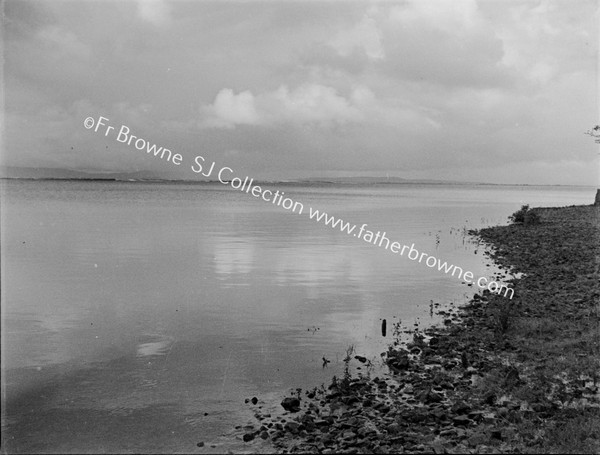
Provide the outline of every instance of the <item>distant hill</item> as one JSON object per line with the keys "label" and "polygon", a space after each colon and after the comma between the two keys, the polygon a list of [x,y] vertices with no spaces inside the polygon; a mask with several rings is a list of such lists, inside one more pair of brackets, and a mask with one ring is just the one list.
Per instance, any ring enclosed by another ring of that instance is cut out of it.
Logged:
{"label": "distant hill", "polygon": [[[115,180],[119,181],[146,180],[177,181],[184,179],[176,178],[165,178],[165,174],[160,174],[150,171],[122,172],[98,171],[86,171],[50,168],[4,167],[0,167],[0,177],[14,179],[52,179]],[[417,180],[394,177],[355,176],[353,177],[320,177],[296,179],[268,179],[268,183],[289,183],[328,184],[364,184],[387,183],[393,184],[410,183],[456,183],[438,180]],[[207,181],[204,179],[191,179],[191,181]],[[260,181],[267,182],[267,180],[255,179],[256,184]]]}
{"label": "distant hill", "polygon": [[[80,180],[135,181],[152,181],[175,182],[182,181],[203,183],[211,181],[216,182],[214,178],[210,180],[194,178],[188,179],[181,179],[179,174],[167,175],[163,172],[159,173],[150,171],[116,172],[97,170],[84,171],[54,168],[35,168],[7,166],[0,166],[0,178],[17,179],[47,179]],[[320,185],[361,185],[384,184],[441,184],[452,185],[457,184],[494,185],[498,184],[479,182],[465,182],[431,179],[408,179],[392,176],[359,176],[325,177],[317,177],[282,179],[266,179],[254,178],[254,184],[273,184],[292,185],[297,184]],[[526,184],[516,184],[520,186],[531,186]]]}
{"label": "distant hill", "polygon": [[147,171],[127,172],[82,171],[52,168],[37,168],[15,167],[0,167],[0,177],[4,178],[19,179],[72,179],[95,180],[117,180],[121,181],[136,180],[169,180],[155,173]]}
{"label": "distant hill", "polygon": [[[104,180],[127,181],[183,181],[183,179],[175,178],[165,178],[164,174],[160,175],[151,171],[122,172],[88,171],[72,170],[53,168],[0,167],[0,177],[12,179],[57,179],[80,180]],[[345,185],[396,184],[422,183],[437,184],[444,184],[461,183],[438,180],[418,179],[407,179],[396,177],[353,176],[355,177],[321,177],[298,179],[287,179],[283,180],[273,179],[264,180],[256,178],[255,183],[288,184],[303,183],[315,185],[340,184]],[[204,179],[193,179],[188,181],[207,181]]]}
{"label": "distant hill", "polygon": [[301,183],[307,182],[305,183],[342,184],[409,184],[421,183],[428,184],[455,184],[466,183],[464,182],[459,182],[439,180],[429,179],[408,179],[397,177],[386,177],[378,176],[380,177],[366,176],[357,176],[353,177],[309,178],[296,180]]}

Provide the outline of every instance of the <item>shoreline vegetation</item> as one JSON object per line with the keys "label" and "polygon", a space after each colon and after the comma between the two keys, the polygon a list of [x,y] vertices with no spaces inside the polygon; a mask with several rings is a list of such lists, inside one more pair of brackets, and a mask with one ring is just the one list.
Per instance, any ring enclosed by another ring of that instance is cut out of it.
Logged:
{"label": "shoreline vegetation", "polygon": [[284,453],[600,453],[600,311],[599,307],[600,207],[590,206],[524,209],[535,222],[521,222],[469,232],[491,248],[488,254],[503,270],[521,276],[506,281],[516,290],[513,300],[487,292],[475,296],[456,312],[440,310],[445,324],[412,333],[412,340],[403,343],[399,336],[382,356],[390,372],[374,378],[368,373],[354,374],[351,366],[366,360],[348,348],[344,377],[333,379],[331,385],[287,396],[281,403],[286,412],[279,416],[263,415],[255,398],[250,405],[255,408],[256,426],[246,427],[243,439],[251,450],[254,439],[271,440],[275,451]]}

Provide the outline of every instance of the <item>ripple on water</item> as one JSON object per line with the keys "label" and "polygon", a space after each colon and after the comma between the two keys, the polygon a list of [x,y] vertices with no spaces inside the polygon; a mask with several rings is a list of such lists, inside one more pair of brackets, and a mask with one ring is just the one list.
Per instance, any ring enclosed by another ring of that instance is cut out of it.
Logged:
{"label": "ripple on water", "polygon": [[148,335],[144,342],[139,343],[137,347],[137,357],[158,356],[164,355],[168,355],[175,341],[173,337],[166,336],[160,335]]}

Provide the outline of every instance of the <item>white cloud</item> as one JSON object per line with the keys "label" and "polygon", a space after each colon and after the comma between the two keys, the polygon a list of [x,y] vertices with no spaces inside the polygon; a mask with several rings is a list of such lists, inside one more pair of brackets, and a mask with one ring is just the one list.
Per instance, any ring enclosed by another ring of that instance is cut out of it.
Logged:
{"label": "white cloud", "polygon": [[362,118],[361,113],[351,101],[338,94],[334,88],[316,84],[307,84],[290,91],[286,85],[281,87],[271,96],[277,105],[274,114],[279,115],[291,122],[297,121],[303,123],[310,123],[315,122],[324,126],[332,122],[343,123],[357,121]]}
{"label": "white cloud", "polygon": [[201,108],[200,126],[206,128],[233,128],[238,125],[269,126],[279,124],[311,125],[323,128],[350,123],[407,128],[416,131],[440,127],[440,123],[431,116],[436,113],[422,108],[402,99],[389,97],[385,99],[378,99],[371,89],[363,85],[356,85],[351,88],[347,96],[343,96],[334,87],[313,83],[300,86],[292,90],[284,84],[275,90],[254,95],[249,90],[236,94],[230,89],[221,89],[212,104]]}
{"label": "white cloud", "polygon": [[233,90],[225,88],[221,90],[217,95],[213,104],[202,109],[206,116],[206,121],[205,126],[210,127],[231,127],[235,125],[253,125],[261,123],[261,120],[255,106],[255,96],[249,91],[243,91],[236,95]]}
{"label": "white cloud", "polygon": [[329,44],[332,47],[343,57],[349,57],[357,50],[365,53],[370,60],[380,60],[385,58],[385,54],[382,42],[382,36],[377,24],[376,20],[368,15],[365,15],[361,21],[352,28],[338,32]]}
{"label": "white cloud", "polygon": [[290,123],[313,124],[324,126],[361,120],[362,116],[358,108],[354,105],[353,101],[342,96],[333,88],[317,84],[306,84],[291,90],[285,85],[280,86],[277,90],[254,95],[249,91],[245,91],[235,94],[232,90],[227,88],[220,91],[212,104],[201,108],[202,117],[201,124],[205,127],[212,127],[231,128],[237,125],[267,125],[279,123]]}
{"label": "white cloud", "polygon": [[408,0],[405,4],[391,8],[389,16],[390,20],[402,24],[409,24],[420,23],[455,35],[470,31],[482,23],[476,0],[457,0],[453,1],[441,0]]}
{"label": "white cloud", "polygon": [[137,13],[139,18],[156,26],[162,26],[166,25],[170,22],[171,18],[170,14],[171,10],[165,0],[138,0],[137,5]]}

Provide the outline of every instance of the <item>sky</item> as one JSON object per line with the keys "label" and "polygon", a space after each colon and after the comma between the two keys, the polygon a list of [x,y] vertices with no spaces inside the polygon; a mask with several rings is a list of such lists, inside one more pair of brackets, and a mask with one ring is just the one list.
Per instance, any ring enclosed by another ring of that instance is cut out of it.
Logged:
{"label": "sky", "polygon": [[[272,180],[323,176],[389,176],[497,183],[598,185],[600,149],[585,132],[600,123],[599,82],[600,6],[597,0],[528,1],[422,0],[390,1],[186,1],[182,0],[52,1],[7,0],[4,4],[3,35],[4,115],[0,162],[5,166],[109,172],[149,171],[166,178],[197,179],[191,167],[196,156],[234,170],[236,175]],[[146,152],[152,144],[182,155],[179,165]],[[127,144],[128,135],[117,136],[123,126],[141,142]],[[88,130],[83,123],[90,116],[95,124]]]}

